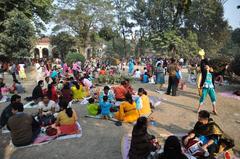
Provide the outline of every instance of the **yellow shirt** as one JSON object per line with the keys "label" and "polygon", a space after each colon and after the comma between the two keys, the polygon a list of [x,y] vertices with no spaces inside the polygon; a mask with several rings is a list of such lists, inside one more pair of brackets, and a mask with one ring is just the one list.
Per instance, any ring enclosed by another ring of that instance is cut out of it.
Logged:
{"label": "yellow shirt", "polygon": [[56,123],[60,124],[61,125],[73,125],[77,120],[78,119],[77,116],[76,112],[72,109],[73,112],[72,117],[68,117],[68,115],[67,115],[65,110],[64,110],[60,112],[59,113],[57,117],[57,119]]}
{"label": "yellow shirt", "polygon": [[136,103],[134,102],[133,104],[129,104],[131,103],[124,101],[126,102],[122,102],[120,105],[119,111],[115,114],[115,118],[121,121],[126,122],[132,122],[136,121],[139,117],[139,114],[136,108]]}
{"label": "yellow shirt", "polygon": [[84,93],[82,87],[82,86],[81,84],[79,89],[76,88],[76,86],[72,86],[71,88],[73,95],[73,99],[79,100],[84,98]]}
{"label": "yellow shirt", "polygon": [[142,109],[139,110],[140,115],[144,116],[145,115],[149,115],[151,113],[150,100],[148,96],[143,94],[140,98],[141,98],[142,102]]}

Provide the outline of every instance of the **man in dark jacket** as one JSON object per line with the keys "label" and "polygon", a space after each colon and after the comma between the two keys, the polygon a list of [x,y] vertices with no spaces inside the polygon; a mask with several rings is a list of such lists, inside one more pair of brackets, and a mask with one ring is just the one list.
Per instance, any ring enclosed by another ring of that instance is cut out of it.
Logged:
{"label": "man in dark jacket", "polygon": [[167,71],[169,74],[168,86],[166,94],[169,95],[170,95],[170,94],[172,90],[172,96],[176,96],[176,93],[178,85],[177,73],[178,69],[176,62],[176,61],[173,57],[171,60],[171,64],[168,66]]}
{"label": "man in dark jacket", "polygon": [[12,112],[13,114],[9,119],[7,124],[11,133],[11,135],[12,141],[15,146],[25,146],[31,144],[38,135],[40,131],[40,128],[38,124],[36,124],[36,123],[32,116],[28,114],[23,112],[24,108],[22,103],[15,103],[13,104],[12,105]]}
{"label": "man in dark jacket", "polygon": [[33,101],[34,99],[35,104],[37,104],[43,97],[43,92],[42,88],[44,85],[43,79],[42,81],[41,79],[38,83],[38,85],[33,89],[32,96]]}
{"label": "man in dark jacket", "polygon": [[9,118],[13,115],[12,110],[12,104],[16,103],[20,103],[21,101],[21,96],[20,96],[16,94],[11,97],[11,102],[3,111],[0,118],[0,128],[4,127],[7,123]]}

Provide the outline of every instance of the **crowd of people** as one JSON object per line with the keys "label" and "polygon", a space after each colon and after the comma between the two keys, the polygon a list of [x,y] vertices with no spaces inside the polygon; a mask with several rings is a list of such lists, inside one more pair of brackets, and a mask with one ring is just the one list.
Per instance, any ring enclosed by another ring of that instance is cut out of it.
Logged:
{"label": "crowd of people", "polygon": [[[143,69],[134,67],[141,61],[131,58],[128,63],[128,72],[129,78],[121,79],[120,83],[116,85],[103,85],[103,87],[96,87],[100,76],[107,78],[106,75],[113,75],[122,68],[123,63],[119,64],[118,69],[114,69],[109,65],[99,60],[89,60],[84,63],[77,61],[70,65],[59,60],[42,62],[36,61],[34,67],[37,83],[32,92],[32,96],[26,99],[33,101],[31,105],[37,105],[38,111],[32,115],[30,115],[24,112],[24,106],[21,102],[21,98],[18,84],[21,85],[22,93],[25,91],[23,86],[18,81],[16,75],[16,70],[12,70],[14,65],[10,68],[14,83],[14,89],[9,105],[3,110],[0,120],[0,128],[6,127],[10,130],[12,141],[15,146],[24,146],[32,143],[41,131],[45,128],[48,135],[64,135],[73,134],[78,132],[77,126],[78,116],[71,104],[75,102],[86,101],[86,108],[88,115],[105,119],[113,119],[125,123],[134,123],[131,144],[129,154],[129,159],[143,159],[147,158],[170,159],[182,159],[189,158],[188,154],[197,156],[193,152],[187,153],[196,139],[200,146],[198,155],[204,156],[207,152],[212,156],[219,152],[225,151],[234,146],[233,140],[229,139],[220,128],[210,117],[209,111],[201,110],[207,94],[211,97],[213,108],[213,113],[217,115],[216,106],[216,97],[214,87],[214,78],[211,67],[206,59],[201,60],[199,73],[201,74],[199,92],[200,97],[198,110],[199,118],[193,130],[187,136],[183,137],[182,144],[176,136],[169,136],[164,145],[164,152],[151,154],[161,148],[156,138],[147,131],[150,115],[154,111],[147,92],[144,88],[139,88],[137,92],[132,87],[130,77],[143,83],[156,83],[158,92],[164,91],[163,86],[165,82],[166,75],[168,74],[168,86],[166,92],[167,95],[177,96],[177,91],[179,86],[183,89],[184,82],[181,71],[185,62],[183,59],[177,60],[173,58],[168,59],[157,58],[154,62],[151,58],[143,60],[145,64]],[[24,80],[26,76],[24,65],[18,69],[20,79]],[[1,97],[5,88],[4,77],[0,75]],[[181,146],[186,147],[186,152],[182,152]]]}

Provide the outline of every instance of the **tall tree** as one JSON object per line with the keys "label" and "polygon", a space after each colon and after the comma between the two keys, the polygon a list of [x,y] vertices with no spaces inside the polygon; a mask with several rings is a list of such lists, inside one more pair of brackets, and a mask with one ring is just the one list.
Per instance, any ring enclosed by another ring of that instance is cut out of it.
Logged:
{"label": "tall tree", "polygon": [[131,2],[130,4],[128,0],[113,0],[113,3],[115,7],[116,13],[115,17],[116,16],[117,17],[120,33],[122,34],[124,46],[123,48],[124,50],[124,55],[126,58],[127,54],[127,38],[130,34],[134,33],[132,31],[133,26],[134,28],[134,23],[132,22],[130,22],[130,12]]}
{"label": "tall tree", "polygon": [[76,41],[75,37],[66,32],[61,32],[56,35],[53,35],[51,38],[51,44],[56,47],[56,52],[60,55],[63,60],[66,56],[71,50],[72,48],[73,50],[76,43]]}
{"label": "tall tree", "polygon": [[57,13],[57,17],[55,21],[58,25],[56,26],[59,30],[63,28],[65,29],[66,27],[70,29],[71,30],[73,34],[75,34],[78,39],[80,47],[85,48],[90,44],[90,33],[92,32],[96,32],[100,27],[105,26],[111,23],[112,23],[111,3],[109,3],[103,0],[81,0],[83,1],[78,1],[74,7],[70,8],[59,8],[59,12]]}
{"label": "tall tree", "polygon": [[194,0],[191,6],[188,14],[186,14],[185,19],[185,25],[188,29],[193,31],[193,32],[197,33],[198,37],[198,43],[200,47],[204,49],[207,53],[208,54],[213,54],[218,52],[224,45],[229,35],[228,26],[228,24],[226,20],[224,20],[223,14],[224,12],[222,3],[218,0]]}
{"label": "tall tree", "polygon": [[14,56],[28,56],[30,49],[32,46],[32,40],[35,36],[35,32],[40,32],[44,27],[43,23],[49,21],[51,17],[53,6],[52,4],[53,0],[1,0],[0,3],[0,51],[11,57]]}
{"label": "tall tree", "polygon": [[238,28],[236,29],[232,32],[232,41],[240,47],[240,28]]}
{"label": "tall tree", "polygon": [[0,52],[4,52],[6,56],[11,57],[26,57],[30,56],[30,53],[31,47],[33,43],[35,32],[34,28],[31,23],[31,22],[22,12],[16,11],[12,11],[8,13],[8,18],[4,21],[2,25],[6,28],[0,35]]}

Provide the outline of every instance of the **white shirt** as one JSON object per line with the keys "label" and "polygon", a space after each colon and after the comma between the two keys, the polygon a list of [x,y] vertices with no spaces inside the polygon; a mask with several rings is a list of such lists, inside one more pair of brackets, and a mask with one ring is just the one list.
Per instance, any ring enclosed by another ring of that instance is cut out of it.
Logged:
{"label": "white shirt", "polygon": [[85,78],[84,80],[83,78],[83,84],[89,88],[89,90],[92,86],[92,82],[89,80]]}
{"label": "white shirt", "polygon": [[47,105],[46,105],[42,102],[44,101],[42,101],[38,103],[38,108],[41,109],[42,109],[44,116],[46,114],[50,114],[51,113],[51,109],[54,108],[56,109],[57,107],[57,105],[54,101],[50,100],[49,101]]}
{"label": "white shirt", "polygon": [[135,78],[140,78],[141,76],[141,71],[139,70],[135,72]]}
{"label": "white shirt", "polygon": [[43,72],[42,71],[42,68],[39,63],[36,63],[35,66],[36,71],[39,73]]}

